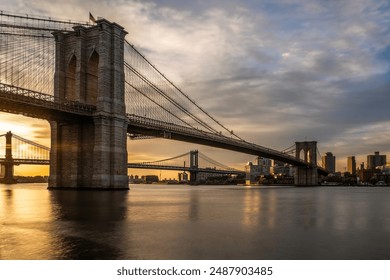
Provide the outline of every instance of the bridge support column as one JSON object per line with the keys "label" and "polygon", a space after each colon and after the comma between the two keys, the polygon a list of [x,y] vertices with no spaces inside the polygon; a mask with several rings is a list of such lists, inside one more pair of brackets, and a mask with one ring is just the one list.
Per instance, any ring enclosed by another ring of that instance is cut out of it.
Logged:
{"label": "bridge support column", "polygon": [[125,113],[124,82],[124,38],[126,33],[121,26],[103,19],[97,21],[95,26],[86,28],[81,26],[74,27],[74,32],[55,32],[56,46],[55,96],[96,106],[96,110],[92,119],[82,119],[51,122],[51,134],[52,140],[49,188],[86,188],[109,189],[128,189],[127,164],[127,119]]}
{"label": "bridge support column", "polygon": [[198,175],[197,177],[198,171],[197,173],[198,167],[198,150],[192,150],[194,151],[190,151],[190,170],[191,168],[190,175],[190,184],[197,184],[198,182]]}
{"label": "bridge support column", "polygon": [[294,180],[295,185],[300,186],[314,186],[318,185],[319,181],[318,180],[318,172],[317,168],[313,167],[310,168],[306,167],[296,167],[295,173]]}
{"label": "bridge support column", "polygon": [[128,123],[126,118],[113,118],[101,115],[94,118],[95,132],[95,144],[93,152],[93,158],[94,164],[93,168],[92,185],[104,188],[113,188],[117,189],[123,188],[128,189],[127,164],[127,127]]}
{"label": "bridge support column", "polygon": [[306,141],[304,142],[296,142],[296,158],[304,161],[310,164],[310,167],[304,166],[299,166],[295,167],[294,183],[298,186],[313,186],[318,185],[319,181],[318,180],[317,157],[317,141],[312,141],[308,142]]}
{"label": "bridge support column", "polygon": [[6,133],[6,142],[5,161],[3,165],[4,167],[4,177],[1,181],[5,184],[13,184],[17,183],[14,177],[14,165],[12,153],[12,134],[10,131]]}
{"label": "bridge support column", "polygon": [[5,184],[13,184],[17,183],[16,179],[14,177],[14,164],[11,162],[8,162],[4,163],[5,172],[4,177],[1,181]]}
{"label": "bridge support column", "polygon": [[197,179],[198,175],[197,177],[198,172],[194,171],[190,171],[190,184],[192,185],[196,185],[198,182],[198,177]]}

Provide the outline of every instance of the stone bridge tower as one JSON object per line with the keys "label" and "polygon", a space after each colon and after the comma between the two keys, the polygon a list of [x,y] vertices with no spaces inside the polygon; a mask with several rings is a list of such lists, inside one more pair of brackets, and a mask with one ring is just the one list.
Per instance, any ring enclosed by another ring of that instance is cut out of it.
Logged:
{"label": "stone bridge tower", "polygon": [[111,189],[128,189],[127,164],[127,119],[125,115],[124,80],[124,38],[127,33],[118,24],[110,22],[104,19],[99,19],[93,27],[75,26],[73,32],[53,32],[56,42],[56,58],[54,96],[70,100],[95,105],[97,109],[92,119],[79,119],[51,122],[51,157],[49,188],[88,188]]}
{"label": "stone bridge tower", "polygon": [[296,158],[304,161],[310,164],[310,167],[303,166],[297,166],[295,170],[294,183],[298,186],[310,186],[318,185],[318,181],[317,158],[317,141],[306,141],[304,142],[296,142]]}

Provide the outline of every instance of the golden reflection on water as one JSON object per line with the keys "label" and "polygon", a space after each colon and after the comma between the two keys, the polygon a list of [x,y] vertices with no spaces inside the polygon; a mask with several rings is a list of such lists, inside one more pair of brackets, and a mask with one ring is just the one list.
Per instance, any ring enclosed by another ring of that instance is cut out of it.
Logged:
{"label": "golden reflection on water", "polygon": [[261,202],[262,198],[260,192],[255,192],[248,189],[247,188],[243,197],[242,222],[242,224],[246,227],[251,228],[256,227],[259,225],[261,217]]}
{"label": "golden reflection on water", "polygon": [[[136,189],[131,191],[131,206],[128,210],[128,220],[135,222],[158,222],[165,223],[163,222],[187,221],[190,215],[190,219],[196,220],[197,216],[197,208],[196,195],[185,186],[181,189],[172,190],[163,186],[149,186],[141,192]],[[188,211],[188,206],[191,209]]]}
{"label": "golden reflection on water", "polygon": [[275,222],[277,218],[277,200],[275,192],[275,190],[273,189],[269,191],[268,196],[268,207],[267,211],[268,215],[267,219],[268,223],[268,228],[272,229],[275,225]]}
{"label": "golden reflection on water", "polygon": [[246,227],[251,228],[255,228],[259,226],[271,229],[275,227],[277,216],[277,199],[274,189],[258,188],[246,188],[242,200],[243,198],[242,220],[242,224]]}
{"label": "golden reflection on water", "polygon": [[297,188],[277,187],[197,186],[153,186],[145,185],[135,186],[128,192],[66,191],[48,191],[43,185],[32,185],[0,186],[0,259],[268,259],[308,259],[389,258],[390,208],[388,201],[390,194],[390,188]]}
{"label": "golden reflection on water", "polygon": [[[50,229],[50,223],[53,218],[50,204],[43,204],[38,207],[37,203],[42,200],[47,200],[48,193],[42,195],[42,192],[34,190],[27,190],[13,189],[13,185],[1,188],[0,202],[2,206],[0,209],[0,217],[1,225],[0,234],[1,238],[0,249],[1,254],[0,259],[51,259],[56,257],[55,252],[51,250],[51,246],[56,242],[55,237],[52,236]],[[5,225],[8,232],[2,232]],[[41,196],[46,194],[46,198]]]}

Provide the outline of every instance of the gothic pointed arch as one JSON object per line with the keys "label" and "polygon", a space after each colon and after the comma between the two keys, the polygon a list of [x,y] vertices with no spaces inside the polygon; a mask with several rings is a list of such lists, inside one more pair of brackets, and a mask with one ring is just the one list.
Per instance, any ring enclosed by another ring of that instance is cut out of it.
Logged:
{"label": "gothic pointed arch", "polygon": [[300,149],[299,154],[298,152],[299,158],[300,159],[304,161],[306,160],[305,157],[305,150],[304,149]]}
{"label": "gothic pointed arch", "polygon": [[99,56],[95,49],[91,55],[89,59],[87,64],[86,79],[86,95],[85,97],[86,103],[96,105],[97,98],[98,94],[98,84]]}

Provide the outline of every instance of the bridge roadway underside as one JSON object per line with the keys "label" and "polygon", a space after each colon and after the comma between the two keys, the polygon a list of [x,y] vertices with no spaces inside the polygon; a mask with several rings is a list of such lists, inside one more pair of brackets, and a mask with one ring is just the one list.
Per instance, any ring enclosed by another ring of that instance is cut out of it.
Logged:
{"label": "bridge roadway underside", "polygon": [[[128,133],[143,134],[143,135],[152,136],[160,138],[167,138],[173,140],[181,141],[210,146],[252,155],[259,156],[276,160],[297,166],[305,167],[306,165],[304,163],[298,162],[292,158],[291,159],[275,154],[273,150],[261,149],[261,147],[253,144],[253,146],[249,147],[246,142],[246,145],[241,145],[237,142],[228,143],[211,139],[203,138],[197,135],[193,135],[183,134],[173,131],[168,132],[164,130],[157,130],[154,128],[147,128],[130,123],[128,126]],[[318,173],[321,175],[327,175],[328,173],[324,170],[318,168]]]}
{"label": "bridge roadway underside", "polygon": [[[28,100],[22,102],[13,100],[8,100],[2,98],[1,101],[0,111],[8,113],[15,114],[23,115],[29,117],[48,120],[79,120],[84,117],[90,117],[88,116],[83,116],[79,114],[75,113],[68,112],[60,110],[54,107],[46,107],[38,104],[34,104],[33,102],[29,103]],[[2,94],[1,90],[0,94]]]}
{"label": "bridge roadway underside", "polygon": [[0,83],[0,111],[15,114],[24,115],[30,117],[48,120],[66,120],[77,121],[86,117],[88,118],[92,117],[93,111],[97,108],[94,106],[64,99],[55,99],[52,95],[31,91],[27,89]]}

